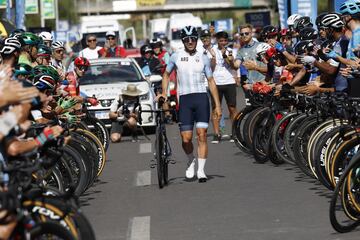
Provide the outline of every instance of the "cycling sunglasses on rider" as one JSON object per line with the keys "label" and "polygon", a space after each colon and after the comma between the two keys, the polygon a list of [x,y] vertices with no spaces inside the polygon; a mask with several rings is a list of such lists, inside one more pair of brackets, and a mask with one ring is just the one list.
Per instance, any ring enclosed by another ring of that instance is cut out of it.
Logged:
{"label": "cycling sunglasses on rider", "polygon": [[77,68],[81,71],[85,71],[83,72],[87,71],[88,67],[86,66],[77,66]]}
{"label": "cycling sunglasses on rider", "polygon": [[182,40],[184,43],[197,42],[197,39],[199,38],[195,37],[187,36],[189,37],[184,37]]}

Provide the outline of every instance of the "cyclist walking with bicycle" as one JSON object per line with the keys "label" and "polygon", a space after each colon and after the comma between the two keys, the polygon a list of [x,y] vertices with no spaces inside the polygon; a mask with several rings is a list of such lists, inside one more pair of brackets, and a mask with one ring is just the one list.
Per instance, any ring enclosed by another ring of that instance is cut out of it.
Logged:
{"label": "cyclist walking with bicycle", "polygon": [[[162,89],[167,89],[169,82],[169,76],[172,70],[176,69],[177,74],[179,101],[179,123],[182,141],[182,147],[188,159],[188,167],[186,170],[186,178],[193,178],[195,174],[195,167],[196,159],[194,156],[194,149],[192,141],[193,131],[193,127],[195,123],[198,143],[198,164],[197,177],[200,182],[206,182],[207,178],[204,169],[208,153],[207,138],[207,131],[210,115],[210,108],[209,99],[207,93],[207,89],[203,75],[204,73],[208,81],[209,89],[215,101],[215,114],[219,119],[221,116],[221,111],[218,93],[211,69],[210,60],[205,53],[196,50],[198,35],[196,28],[192,26],[187,26],[181,30],[181,36],[184,46],[184,50],[179,50],[172,55],[164,73],[162,83]],[[158,97],[168,98],[164,93]]]}

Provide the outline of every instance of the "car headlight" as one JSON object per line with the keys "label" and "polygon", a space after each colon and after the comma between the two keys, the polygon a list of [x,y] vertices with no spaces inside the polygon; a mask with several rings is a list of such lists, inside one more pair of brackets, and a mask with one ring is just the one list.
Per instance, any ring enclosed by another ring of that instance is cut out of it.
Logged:
{"label": "car headlight", "polygon": [[149,93],[142,95],[139,96],[140,101],[144,101],[149,100]]}
{"label": "car headlight", "polygon": [[110,106],[114,100],[115,99],[105,99],[103,100],[99,100],[102,107],[110,107]]}

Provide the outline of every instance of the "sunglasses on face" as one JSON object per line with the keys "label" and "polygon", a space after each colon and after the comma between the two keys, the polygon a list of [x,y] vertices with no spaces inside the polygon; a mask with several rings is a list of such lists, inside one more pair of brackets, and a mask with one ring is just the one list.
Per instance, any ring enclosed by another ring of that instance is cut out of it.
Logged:
{"label": "sunglasses on face", "polygon": [[88,42],[96,42],[98,40],[94,39],[89,39]]}
{"label": "sunglasses on face", "polygon": [[199,38],[203,41],[206,40],[210,40],[210,37],[206,36],[208,37],[203,37]]}
{"label": "sunglasses on face", "polygon": [[190,43],[190,40],[192,42],[196,42],[197,40],[197,38],[195,37],[186,37],[182,39],[184,43]]}
{"label": "sunglasses on face", "polygon": [[245,33],[240,33],[241,38],[242,37],[245,36],[249,36],[250,34],[250,32],[243,32]]}
{"label": "sunglasses on face", "polygon": [[84,66],[81,66],[77,67],[80,71],[87,71],[88,67]]}
{"label": "sunglasses on face", "polygon": [[105,39],[110,40],[114,40],[116,38],[114,37],[108,37]]}
{"label": "sunglasses on face", "polygon": [[65,52],[62,50],[56,50],[55,52],[58,54],[63,54]]}

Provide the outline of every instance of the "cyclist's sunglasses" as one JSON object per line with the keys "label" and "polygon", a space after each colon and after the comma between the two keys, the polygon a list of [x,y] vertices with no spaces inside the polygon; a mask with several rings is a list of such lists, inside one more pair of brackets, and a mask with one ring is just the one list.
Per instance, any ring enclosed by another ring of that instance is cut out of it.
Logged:
{"label": "cyclist's sunglasses", "polygon": [[238,34],[243,37],[244,36],[248,36],[252,33],[248,32],[246,32]]}
{"label": "cyclist's sunglasses", "polygon": [[190,43],[190,40],[192,42],[196,42],[198,38],[196,37],[186,37],[181,40],[185,43]]}
{"label": "cyclist's sunglasses", "polygon": [[87,71],[88,67],[86,66],[78,66],[77,68],[81,71]]}

